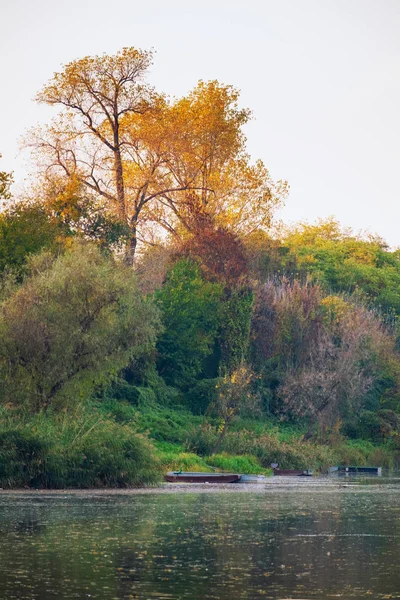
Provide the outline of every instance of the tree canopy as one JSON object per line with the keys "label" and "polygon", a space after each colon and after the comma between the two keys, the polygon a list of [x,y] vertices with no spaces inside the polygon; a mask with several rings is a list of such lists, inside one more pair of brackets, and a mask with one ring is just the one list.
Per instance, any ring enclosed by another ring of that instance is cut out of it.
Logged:
{"label": "tree canopy", "polygon": [[150,351],[154,344],[159,321],[157,311],[150,299],[146,300],[137,291],[135,278],[131,270],[103,255],[94,245],[73,244],[66,254],[55,257],[45,251],[30,260],[31,276],[2,303],[0,315],[0,367],[2,381],[0,393],[3,401],[26,405],[33,409],[47,408],[56,402],[77,400],[93,391],[97,384],[108,381],[133,360]]}
{"label": "tree canopy", "polygon": [[286,183],[273,181],[261,160],[253,164],[246,152],[243,128],[251,116],[250,111],[239,107],[239,92],[231,86],[214,81],[200,82],[189,94],[180,99],[170,100],[143,81],[152,60],[152,52],[125,48],[113,56],[88,57],[68,63],[38,94],[38,101],[59,107],[59,113],[48,127],[31,131],[27,144],[32,147],[42,174],[42,187],[48,188],[61,179],[77,182],[93,196],[92,206],[102,207],[129,229],[129,237],[125,254],[128,263],[132,263],[138,240],[147,240],[163,229],[170,235],[178,237],[193,233],[193,217],[202,212],[208,214],[220,225],[242,234],[248,233],[259,227],[268,227],[275,209],[283,200],[287,191]]}

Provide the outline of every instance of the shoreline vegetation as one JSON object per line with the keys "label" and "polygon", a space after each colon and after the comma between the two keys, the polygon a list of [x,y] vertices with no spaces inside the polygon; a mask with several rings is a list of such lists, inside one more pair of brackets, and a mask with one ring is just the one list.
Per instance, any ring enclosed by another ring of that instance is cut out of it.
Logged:
{"label": "shoreline vegetation", "polygon": [[332,219],[286,227],[275,222],[275,214],[289,193],[287,181],[274,181],[263,163],[248,156],[243,128],[251,117],[251,111],[241,107],[239,90],[216,81],[202,82],[182,98],[171,99],[145,83],[153,53],[126,47],[113,56],[86,57],[64,66],[39,93],[38,101],[59,109],[52,123],[27,135],[34,170],[26,190],[17,197],[12,194],[12,174],[0,171],[0,403],[0,487],[4,489],[127,488],[156,485],[168,470],[215,470],[269,475],[271,462],[285,469],[309,469],[319,473],[336,464],[397,468],[400,460],[400,250],[391,250],[379,236],[357,234]]}
{"label": "shoreline vegetation", "polygon": [[[82,407],[72,415],[67,412],[63,415],[39,414],[35,415],[11,414],[4,408],[1,415],[0,448],[0,489],[55,489],[128,488],[159,485],[168,470],[200,471],[206,472],[211,470],[272,475],[269,466],[276,456],[283,468],[309,468],[322,475],[333,464],[381,466],[391,469],[397,467],[396,456],[389,444],[375,444],[366,440],[338,438],[333,444],[322,444],[315,441],[304,441],[301,428],[282,428],[270,422],[238,421],[232,431],[228,433],[220,453],[213,455],[209,453],[218,433],[217,428],[206,419],[193,419],[193,414],[184,410],[140,410],[122,402],[125,417],[121,419],[119,400],[115,408],[94,405]],[[158,420],[159,429],[151,431],[149,427],[149,416]],[[169,436],[168,429],[173,435],[173,441],[165,441]]]}

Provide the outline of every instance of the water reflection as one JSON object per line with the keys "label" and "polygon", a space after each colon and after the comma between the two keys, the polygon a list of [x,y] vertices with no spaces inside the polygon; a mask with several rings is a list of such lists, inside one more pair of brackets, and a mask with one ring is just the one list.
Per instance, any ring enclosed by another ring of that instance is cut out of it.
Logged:
{"label": "water reflection", "polygon": [[0,495],[0,597],[9,600],[65,600],[90,598],[94,600],[146,599],[150,598],[226,600],[268,598],[319,599],[336,598],[400,598],[400,576],[398,566],[400,555],[400,481],[381,480],[379,486],[364,486],[355,481],[354,487],[340,491],[330,483],[320,484],[317,491],[305,486],[272,493],[264,488],[252,493],[206,493],[86,496],[18,494]]}

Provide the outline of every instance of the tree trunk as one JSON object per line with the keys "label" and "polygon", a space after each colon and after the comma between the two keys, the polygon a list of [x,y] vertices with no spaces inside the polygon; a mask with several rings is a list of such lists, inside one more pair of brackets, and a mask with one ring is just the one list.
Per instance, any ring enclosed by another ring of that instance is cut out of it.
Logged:
{"label": "tree trunk", "polygon": [[131,223],[130,230],[130,236],[126,246],[124,259],[126,264],[129,266],[133,266],[136,251],[137,243],[137,227],[136,222],[132,225]]}
{"label": "tree trunk", "polygon": [[304,440],[307,441],[311,439],[313,437],[314,433],[314,429],[315,421],[313,417],[311,417],[308,424],[308,428],[306,433],[304,436]]}
{"label": "tree trunk", "polygon": [[114,158],[115,180],[117,194],[118,206],[118,210],[119,216],[122,222],[126,223],[125,191],[124,187],[123,170],[123,166],[122,161],[120,144],[119,137],[119,125],[118,118],[116,115],[113,129],[114,145]]}
{"label": "tree trunk", "polygon": [[222,430],[213,449],[211,453],[212,456],[216,454],[217,453],[224,438],[226,434],[228,429],[229,422],[227,419],[224,423]]}

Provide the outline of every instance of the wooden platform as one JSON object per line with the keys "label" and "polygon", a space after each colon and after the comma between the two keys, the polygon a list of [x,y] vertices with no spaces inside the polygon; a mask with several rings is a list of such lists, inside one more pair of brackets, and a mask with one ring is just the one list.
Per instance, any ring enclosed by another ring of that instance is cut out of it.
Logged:
{"label": "wooden platform", "polygon": [[274,476],[306,476],[308,477],[313,475],[312,471],[308,470],[291,470],[274,468],[273,471]]}
{"label": "wooden platform", "polygon": [[353,474],[360,473],[365,474],[382,475],[382,467],[357,466],[339,466],[336,468],[332,467],[333,471],[329,472],[336,472],[341,474],[346,473]]}

